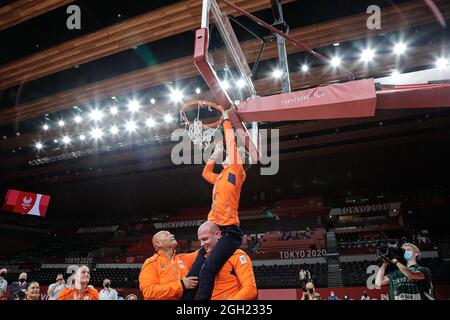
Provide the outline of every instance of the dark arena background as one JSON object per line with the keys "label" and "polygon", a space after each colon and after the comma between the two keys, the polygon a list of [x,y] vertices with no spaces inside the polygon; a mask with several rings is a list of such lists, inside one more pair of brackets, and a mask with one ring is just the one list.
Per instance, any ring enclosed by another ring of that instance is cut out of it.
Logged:
{"label": "dark arena background", "polygon": [[[8,284],[0,299],[13,299],[9,288],[25,271],[28,282],[39,281],[41,300],[48,299],[47,289],[61,273],[66,280],[78,266],[87,265],[91,273],[90,284],[100,291],[106,278],[123,297],[134,294],[143,299],[139,286],[139,274],[144,261],[153,255],[152,235],[161,230],[168,230],[177,237],[177,253],[187,253],[201,248],[196,232],[211,208],[212,186],[201,177],[204,164],[176,164],[170,154],[178,141],[171,140],[172,131],[183,128],[178,115],[183,103],[193,99],[216,100],[193,61],[195,30],[200,27],[202,0],[52,1],[0,0],[0,216],[0,269],[6,268],[3,278]],[[431,88],[438,90],[428,104],[412,108],[381,108],[366,116],[259,122],[259,129],[279,133],[279,143],[271,146],[271,164],[252,164],[240,194],[239,216],[244,236],[241,248],[251,257],[260,300],[301,300],[303,292],[299,271],[305,268],[322,300],[327,300],[332,290],[338,298],[360,300],[366,292],[371,299],[388,299],[389,286],[377,287],[374,279],[382,263],[376,250],[384,245],[405,242],[413,243],[421,250],[420,266],[430,268],[435,299],[450,299],[450,181],[448,176],[450,135],[450,2],[446,0],[425,1],[419,0],[320,0],[282,0],[284,23],[275,23],[277,0],[236,0],[232,2],[330,59],[338,57],[357,80],[374,79],[376,90]],[[232,17],[233,28],[250,65],[258,98],[286,92],[275,70],[278,65],[277,39],[272,33],[237,12],[220,5]],[[286,42],[291,91],[298,91],[348,81],[343,74],[299,47]],[[261,170],[277,163],[277,174],[263,175]],[[380,26],[375,25],[377,11],[369,11],[370,5],[380,8]],[[445,103],[432,104],[436,96]],[[266,45],[258,56],[262,41]],[[390,264],[388,272],[397,269]]]}

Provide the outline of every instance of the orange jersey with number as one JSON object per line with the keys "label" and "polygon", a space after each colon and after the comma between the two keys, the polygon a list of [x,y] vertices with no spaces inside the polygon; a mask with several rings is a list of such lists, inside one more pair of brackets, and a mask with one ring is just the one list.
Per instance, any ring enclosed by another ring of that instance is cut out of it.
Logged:
{"label": "orange jersey with number", "polygon": [[87,287],[87,288],[83,290],[79,290],[74,288],[64,288],[61,290],[56,298],[56,300],[99,300],[99,295],[98,291],[94,288]]}
{"label": "orange jersey with number", "polygon": [[235,138],[230,120],[225,120],[223,125],[224,127],[227,151],[230,164],[226,169],[225,167],[219,175],[213,172],[215,162],[210,160],[205,166],[202,175],[207,181],[214,185],[212,199],[212,206],[208,216],[208,220],[213,222],[220,226],[239,225],[238,209],[241,190],[244,181],[246,177],[245,171],[238,153],[236,145]]}
{"label": "orange jersey with number", "polygon": [[[193,260],[189,257],[197,255],[195,254],[197,253],[174,255],[172,259],[169,259],[160,251],[146,260],[141,269],[139,277],[139,286],[145,300],[178,300],[182,298],[183,288],[180,280],[187,275],[189,267]],[[190,264],[186,265],[187,260]]]}

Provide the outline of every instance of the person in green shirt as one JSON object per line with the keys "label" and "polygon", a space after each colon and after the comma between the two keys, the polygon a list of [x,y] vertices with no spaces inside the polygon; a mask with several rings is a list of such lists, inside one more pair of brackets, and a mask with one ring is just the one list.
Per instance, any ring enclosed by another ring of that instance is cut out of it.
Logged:
{"label": "person in green shirt", "polygon": [[[420,250],[414,244],[406,243],[402,247],[404,250],[404,258],[406,262],[406,266],[396,259],[385,259],[377,274],[375,282],[377,286],[390,285],[390,300],[434,300],[433,293],[433,289],[431,279],[431,272],[428,268],[422,267],[417,264],[417,261],[420,257]],[[390,263],[399,269],[385,276],[386,269],[389,263]]]}

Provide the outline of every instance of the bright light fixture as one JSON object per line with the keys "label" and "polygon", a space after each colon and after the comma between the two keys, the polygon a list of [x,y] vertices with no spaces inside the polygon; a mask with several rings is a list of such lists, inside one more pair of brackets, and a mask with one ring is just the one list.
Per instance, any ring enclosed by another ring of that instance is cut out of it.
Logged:
{"label": "bright light fixture", "polygon": [[91,136],[95,139],[100,139],[103,135],[103,133],[101,129],[99,128],[94,128],[91,132]]}
{"label": "bright light fixture", "polygon": [[361,60],[367,63],[373,60],[375,55],[375,51],[372,49],[368,49],[370,48],[363,50],[363,52],[361,54]]}
{"label": "bright light fixture", "polygon": [[396,55],[401,55],[405,53],[407,49],[407,46],[403,43],[400,42],[395,44],[393,50]]}
{"label": "bright light fixture", "polygon": [[246,85],[246,83],[244,79],[239,79],[236,84],[237,84],[237,87],[240,88],[244,88]]}
{"label": "bright light fixture", "polygon": [[182,91],[178,89],[172,89],[170,95],[170,100],[177,103],[177,102],[181,102],[183,100],[184,96]]}
{"label": "bright light fixture", "polygon": [[118,126],[113,126],[110,128],[110,132],[112,135],[116,135],[119,131],[117,127]]}
{"label": "bright light fixture", "polygon": [[44,124],[43,127],[44,130],[49,130],[49,126],[46,124]]}
{"label": "bright light fixture", "polygon": [[138,110],[142,107],[141,106],[139,102],[135,100],[131,100],[128,104],[128,108],[131,112],[135,112],[140,111]]}
{"label": "bright light fixture", "polygon": [[43,148],[43,144],[39,142],[37,143],[36,143],[35,147],[39,150],[41,150]]}
{"label": "bright light fixture", "polygon": [[59,126],[62,127],[63,127],[65,123],[64,122],[63,120],[59,120],[58,123]]}
{"label": "bright light fixture", "polygon": [[338,57],[334,57],[330,60],[332,61],[330,62],[333,67],[337,67],[340,66],[341,62],[341,59]]}
{"label": "bright light fixture", "polygon": [[164,117],[164,121],[167,123],[171,122],[173,119],[173,118],[170,114],[166,114]]}
{"label": "bright light fixture", "polygon": [[155,126],[156,124],[155,120],[151,118],[148,118],[146,121],[146,126],[149,128],[151,128]]}
{"label": "bright light fixture", "polygon": [[301,68],[302,71],[304,72],[308,72],[309,70],[309,66],[307,64],[303,64]]}
{"label": "bright light fixture", "polygon": [[82,122],[82,118],[81,117],[77,115],[76,117],[75,115],[74,121],[77,123],[81,123]]}
{"label": "bright light fixture", "polygon": [[151,98],[150,102],[151,104],[155,104],[156,102],[157,101],[153,98]]}
{"label": "bright light fixture", "polygon": [[118,112],[118,108],[116,106],[112,106],[114,107],[111,107],[110,111],[112,115],[116,115]]}
{"label": "bright light fixture", "polygon": [[69,144],[71,142],[71,138],[68,136],[63,136],[62,140],[64,144]]}
{"label": "bright light fixture", "polygon": [[272,76],[274,78],[280,78],[283,74],[283,72],[279,69],[275,69],[274,71],[273,69]]}
{"label": "bright light fixture", "polygon": [[90,118],[94,121],[100,121],[102,119],[103,115],[101,111],[97,109],[93,109],[95,110],[92,110],[90,114]]}
{"label": "bright light fixture", "polygon": [[126,122],[125,127],[128,132],[134,132],[137,128],[137,126],[135,122],[136,121],[130,120]]}
{"label": "bright light fixture", "polygon": [[79,137],[80,140],[83,141],[87,138],[86,137],[84,134],[81,134]]}
{"label": "bright light fixture", "polygon": [[200,88],[196,88],[195,92],[197,93],[195,94],[200,94],[201,93],[201,89]]}

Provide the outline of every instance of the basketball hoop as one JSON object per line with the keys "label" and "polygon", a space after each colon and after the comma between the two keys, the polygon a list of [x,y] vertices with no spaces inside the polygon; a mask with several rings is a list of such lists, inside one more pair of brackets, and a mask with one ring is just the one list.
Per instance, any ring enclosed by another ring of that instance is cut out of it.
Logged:
{"label": "basketball hoop", "polygon": [[222,121],[223,108],[222,106],[212,102],[204,100],[193,100],[183,105],[180,111],[180,115],[181,123],[185,125],[185,128],[192,142],[201,149],[208,148],[215,133]]}

